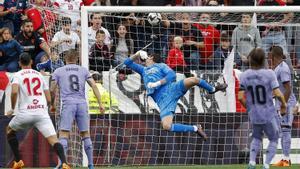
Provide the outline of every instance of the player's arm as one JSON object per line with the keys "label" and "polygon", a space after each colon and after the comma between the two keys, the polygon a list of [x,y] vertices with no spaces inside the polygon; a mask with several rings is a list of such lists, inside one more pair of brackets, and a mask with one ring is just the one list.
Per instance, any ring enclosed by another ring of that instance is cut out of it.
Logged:
{"label": "player's arm", "polygon": [[87,79],[87,81],[90,87],[92,88],[93,92],[97,99],[100,109],[101,112],[103,113],[105,110],[101,102],[101,96],[97,86],[94,80],[90,77],[90,78]]}
{"label": "player's arm", "polygon": [[171,68],[166,65],[162,68],[162,71],[166,76],[160,80],[156,82],[149,82],[147,85],[148,88],[152,88],[160,86],[165,84],[169,82],[172,82],[176,80],[176,74]]}
{"label": "player's arm", "polygon": [[245,91],[241,89],[240,89],[238,93],[238,99],[242,105],[246,108],[246,104]]}
{"label": "player's arm", "polygon": [[275,88],[274,90],[273,88],[273,94],[281,103],[281,113],[283,116],[286,112],[287,103],[286,103],[284,95],[282,94],[279,88]]}
{"label": "player's arm", "polygon": [[50,91],[48,90],[44,90],[45,98],[46,96],[47,105],[50,106],[51,106],[51,102],[52,104],[51,100]]}
{"label": "player's arm", "polygon": [[284,86],[285,92],[283,94],[286,102],[288,102],[288,101],[290,97],[291,92],[291,88],[290,81],[285,82],[283,84],[283,88]]}
{"label": "player's arm", "polygon": [[52,107],[53,109],[54,107],[55,99],[55,95],[58,87],[57,82],[53,79],[51,79],[50,90],[50,104]]}
{"label": "player's arm", "polygon": [[19,86],[18,84],[14,84],[13,82],[11,89],[11,110],[10,110],[7,112],[6,113],[7,116],[11,116],[14,112],[15,106],[16,108],[17,99],[19,91]]}
{"label": "player's arm", "polygon": [[129,57],[129,58],[124,61],[124,64],[128,67],[135,71],[136,72],[140,74],[142,74],[144,70],[144,67],[141,65],[134,63],[134,59],[135,61],[140,55],[140,51],[137,52]]}

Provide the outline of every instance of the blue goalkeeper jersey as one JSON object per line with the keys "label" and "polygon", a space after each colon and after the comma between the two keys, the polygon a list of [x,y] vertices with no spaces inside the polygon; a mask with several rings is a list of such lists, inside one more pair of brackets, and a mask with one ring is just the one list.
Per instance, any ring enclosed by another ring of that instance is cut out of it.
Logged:
{"label": "blue goalkeeper jersey", "polygon": [[[149,96],[151,96],[156,102],[158,99],[160,94],[159,93],[164,91],[167,85],[171,84],[172,82],[176,81],[176,75],[174,71],[164,63],[156,63],[148,67],[147,67],[134,63],[132,59],[128,58],[124,62],[125,65],[132,69],[136,72],[140,74],[144,82],[148,97]],[[162,79],[165,78],[167,82],[163,85],[153,88],[148,88],[147,85],[150,82],[156,82]]]}

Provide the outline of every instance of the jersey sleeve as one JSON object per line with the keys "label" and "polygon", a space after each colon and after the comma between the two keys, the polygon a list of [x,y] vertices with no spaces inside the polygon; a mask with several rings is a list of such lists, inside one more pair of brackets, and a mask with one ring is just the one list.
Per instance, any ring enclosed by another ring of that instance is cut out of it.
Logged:
{"label": "jersey sleeve", "polygon": [[275,89],[279,87],[279,85],[278,81],[276,77],[276,75],[274,71],[270,71],[270,77],[269,75],[272,89]]}
{"label": "jersey sleeve", "polygon": [[85,67],[84,69],[84,76],[86,81],[91,78],[92,78],[90,73],[89,72]]}
{"label": "jersey sleeve", "polygon": [[11,81],[11,84],[15,84],[20,85],[20,80],[17,74],[15,75],[14,75]]}
{"label": "jersey sleeve", "polygon": [[240,76],[240,83],[239,90],[242,91],[246,90],[245,80],[244,75],[244,74],[243,72]]}
{"label": "jersey sleeve", "polygon": [[284,67],[286,68],[282,69],[282,72],[281,70],[279,75],[282,83],[283,83],[291,81],[291,77],[290,72],[288,67]]}
{"label": "jersey sleeve", "polygon": [[138,64],[134,63],[132,59],[128,58],[124,61],[124,64],[128,67],[132,69],[141,75],[142,73],[143,75],[144,67]]}
{"label": "jersey sleeve", "polygon": [[165,78],[167,82],[171,82],[176,80],[176,75],[174,71],[168,66],[165,64],[161,64],[162,66],[162,72],[165,74]]}
{"label": "jersey sleeve", "polygon": [[55,70],[52,74],[51,81],[56,81],[58,84],[59,79],[58,72],[58,70]]}

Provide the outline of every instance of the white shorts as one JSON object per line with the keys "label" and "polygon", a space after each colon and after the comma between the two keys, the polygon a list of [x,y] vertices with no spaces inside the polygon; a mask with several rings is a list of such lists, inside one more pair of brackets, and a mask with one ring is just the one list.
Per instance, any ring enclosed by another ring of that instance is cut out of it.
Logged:
{"label": "white shorts", "polygon": [[26,113],[20,112],[10,121],[9,125],[13,130],[17,131],[22,130],[33,127],[34,126],[40,131],[45,138],[50,137],[48,136],[56,135],[56,131],[55,130],[52,122],[47,112],[42,112],[44,113],[39,112],[37,115],[35,112],[35,114],[24,112]]}

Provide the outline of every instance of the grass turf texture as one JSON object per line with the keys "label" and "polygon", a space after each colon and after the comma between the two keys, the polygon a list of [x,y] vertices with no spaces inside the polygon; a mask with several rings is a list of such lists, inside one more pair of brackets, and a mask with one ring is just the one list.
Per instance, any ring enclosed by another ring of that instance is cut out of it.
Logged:
{"label": "grass turf texture", "polygon": [[[224,169],[246,169],[247,167],[247,165],[195,165],[191,166],[147,166],[143,167],[133,166],[128,166],[110,167],[97,167],[94,169],[154,169],[176,169]],[[290,167],[284,167],[286,169],[299,169],[300,167],[300,165],[293,165]],[[75,167],[71,169],[87,169],[87,167]],[[283,167],[273,167],[271,165],[270,169],[279,169]],[[260,169],[263,167],[260,165],[259,165],[255,168]],[[36,168],[25,168],[28,169],[38,169]],[[52,168],[43,168],[46,169],[54,169]]]}

